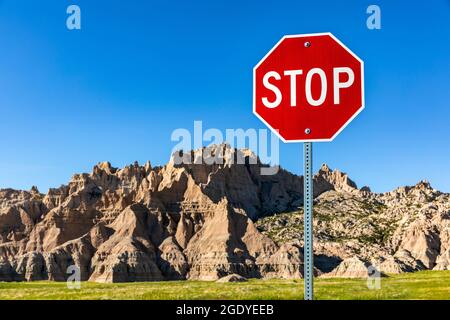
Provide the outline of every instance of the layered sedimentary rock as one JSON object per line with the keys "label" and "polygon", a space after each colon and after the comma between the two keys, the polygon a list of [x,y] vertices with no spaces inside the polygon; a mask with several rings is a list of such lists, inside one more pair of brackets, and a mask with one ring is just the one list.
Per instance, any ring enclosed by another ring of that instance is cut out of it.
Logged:
{"label": "layered sedimentary rock", "polygon": [[[391,274],[431,269],[440,270],[450,269],[449,258],[450,195],[434,190],[427,181],[421,181],[416,186],[402,187],[390,192],[379,194],[370,192],[367,188],[358,190],[352,182],[343,188],[335,188],[322,193],[315,198],[314,226],[316,238],[314,245],[314,251],[316,255],[316,266],[323,271],[324,276],[350,276],[363,273],[361,263],[373,266],[382,273]],[[296,243],[302,247],[303,211],[284,213],[260,219],[257,223],[258,228],[265,234],[269,235],[278,243]],[[322,168],[317,175],[323,175],[324,170],[329,177],[329,169]],[[343,177],[332,180],[341,185],[336,181],[347,181]],[[360,264],[352,260],[357,255]]]}
{"label": "layered sedimentary rock", "polygon": [[368,262],[364,261],[357,257],[352,257],[344,260],[332,271],[324,276],[331,277],[335,277],[356,278],[366,278],[370,276],[376,269]]}
{"label": "layered sedimentary rock", "polygon": [[225,276],[223,277],[216,281],[216,282],[221,283],[238,282],[246,282],[247,280],[246,278],[241,276],[237,274],[231,274],[227,276]]}
{"label": "layered sedimentary rock", "polygon": [[292,270],[294,276],[299,276],[300,250],[295,251],[291,258],[273,258],[280,248],[269,238],[258,231],[251,220],[263,214],[270,214],[294,208],[302,197],[301,178],[282,170],[271,176],[261,175],[261,168],[265,168],[251,151],[231,149],[227,144],[174,155],[166,166],[153,168],[148,162],[143,167],[135,163],[122,169],[113,168],[109,162],[98,163],[90,174],[75,174],[69,184],[42,194],[35,188],[29,192],[6,189],[0,191],[0,279],[5,281],[22,280],[65,280],[71,274],[68,270],[71,265],[79,268],[82,280],[108,282],[172,280],[177,279],[217,279],[232,273],[238,273],[247,277],[284,276]]}
{"label": "layered sedimentary rock", "polygon": [[[302,178],[284,170],[266,167],[250,150],[235,150],[224,144],[194,151],[174,154],[167,165],[153,168],[149,162],[142,166],[136,163],[119,170],[107,162],[98,163],[90,174],[75,174],[68,184],[41,194],[34,186],[31,191],[0,190],[0,281],[66,280],[76,267],[82,280],[109,282],[149,281],[189,279],[215,280],[234,274],[247,278],[301,278],[303,269],[302,240]],[[426,181],[412,187],[404,187],[385,194],[372,193],[368,187],[359,189],[347,175],[324,165],[314,177],[315,203],[315,259],[316,275],[345,276],[352,272],[363,276],[363,266],[376,265],[384,273],[396,273],[427,269],[450,269],[449,195],[435,191]],[[360,262],[350,261],[356,254]],[[265,175],[267,168],[276,174]]]}

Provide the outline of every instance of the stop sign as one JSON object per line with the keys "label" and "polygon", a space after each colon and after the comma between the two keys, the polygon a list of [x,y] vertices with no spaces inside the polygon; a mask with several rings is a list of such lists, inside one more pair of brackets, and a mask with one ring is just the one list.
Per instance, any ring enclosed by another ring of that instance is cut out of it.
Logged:
{"label": "stop sign", "polygon": [[273,131],[285,142],[326,141],[331,141],[364,107],[363,61],[359,58],[335,37],[330,33],[311,34],[284,36],[253,69],[253,112]]}

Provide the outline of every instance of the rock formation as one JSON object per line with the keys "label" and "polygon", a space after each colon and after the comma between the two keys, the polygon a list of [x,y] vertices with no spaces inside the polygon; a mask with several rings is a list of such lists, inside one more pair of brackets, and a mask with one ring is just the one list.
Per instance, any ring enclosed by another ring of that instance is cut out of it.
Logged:
{"label": "rock formation", "polygon": [[348,258],[344,260],[331,272],[324,275],[326,277],[335,277],[356,278],[367,278],[372,274],[375,269],[370,268],[374,268],[370,263],[366,262],[355,256],[355,257]]}
{"label": "rock formation", "polygon": [[[368,189],[358,190],[353,183],[346,183],[344,188],[339,182],[347,180],[346,179],[329,179],[338,185],[332,190],[325,191],[315,198],[314,218],[315,240],[314,247],[316,266],[327,276],[347,276],[364,274],[362,265],[373,266],[382,273],[391,274],[429,269],[442,270],[450,269],[449,258],[450,195],[434,190],[427,181],[422,181],[411,187],[402,187],[390,192],[381,194],[373,193]],[[299,210],[294,212],[284,213],[262,218],[256,222],[260,231],[270,236],[277,244],[286,243],[295,243],[302,246],[303,211]],[[317,175],[323,177],[323,170],[330,176],[329,169],[322,168]]]}
{"label": "rock formation", "polygon": [[[67,280],[72,265],[79,269],[82,280],[106,282],[150,281],[187,279],[216,280],[234,274],[247,278],[301,278],[303,269],[302,240],[303,217],[301,209],[303,179],[282,169],[271,175],[260,174],[266,167],[250,150],[235,150],[226,145],[214,145],[194,151],[174,153],[167,165],[153,168],[149,162],[142,166],[136,163],[119,170],[106,161],[96,165],[90,174],[75,174],[68,184],[41,194],[35,186],[29,191],[0,189],[0,281]],[[450,195],[435,191],[425,180],[412,187],[403,187],[384,194],[372,193],[368,187],[359,188],[347,175],[324,165],[314,177],[315,203],[315,275],[334,276],[364,276],[369,265],[376,265],[382,273],[398,273],[427,269],[450,270]]]}
{"label": "rock formation", "polygon": [[225,276],[223,277],[216,281],[216,282],[221,283],[238,282],[246,282],[247,280],[246,278],[241,276],[237,274],[231,274],[227,276]]}

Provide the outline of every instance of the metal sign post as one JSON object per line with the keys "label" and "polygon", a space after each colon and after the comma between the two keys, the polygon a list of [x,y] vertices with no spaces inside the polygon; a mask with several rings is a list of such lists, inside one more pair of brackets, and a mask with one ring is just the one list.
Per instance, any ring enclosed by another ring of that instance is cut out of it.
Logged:
{"label": "metal sign post", "polygon": [[313,228],[313,192],[312,169],[312,142],[305,142],[304,145],[304,300],[313,300]]}
{"label": "metal sign post", "polygon": [[[312,143],[318,141],[332,141],[364,108],[364,62],[331,33],[288,35],[282,37],[253,69],[253,113],[259,118],[284,142],[304,142],[304,283],[304,300],[313,300],[313,192],[312,169]],[[316,96],[320,91],[320,97]]]}

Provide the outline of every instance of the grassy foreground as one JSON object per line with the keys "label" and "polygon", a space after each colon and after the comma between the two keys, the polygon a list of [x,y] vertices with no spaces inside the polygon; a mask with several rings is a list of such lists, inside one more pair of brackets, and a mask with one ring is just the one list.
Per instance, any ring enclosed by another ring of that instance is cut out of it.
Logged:
{"label": "grassy foreground", "polygon": [[[197,281],[180,281],[112,284],[103,284],[88,282],[83,282],[80,289],[68,289],[66,283],[44,282],[32,282],[8,283],[0,282],[0,300],[9,299],[146,299],[221,299],[229,300],[262,299],[303,299],[303,280],[251,280],[244,283],[221,283]],[[396,275],[381,279],[381,290],[368,290],[366,279],[315,279],[315,298],[320,299],[450,299],[450,271],[424,271],[410,274]]]}

